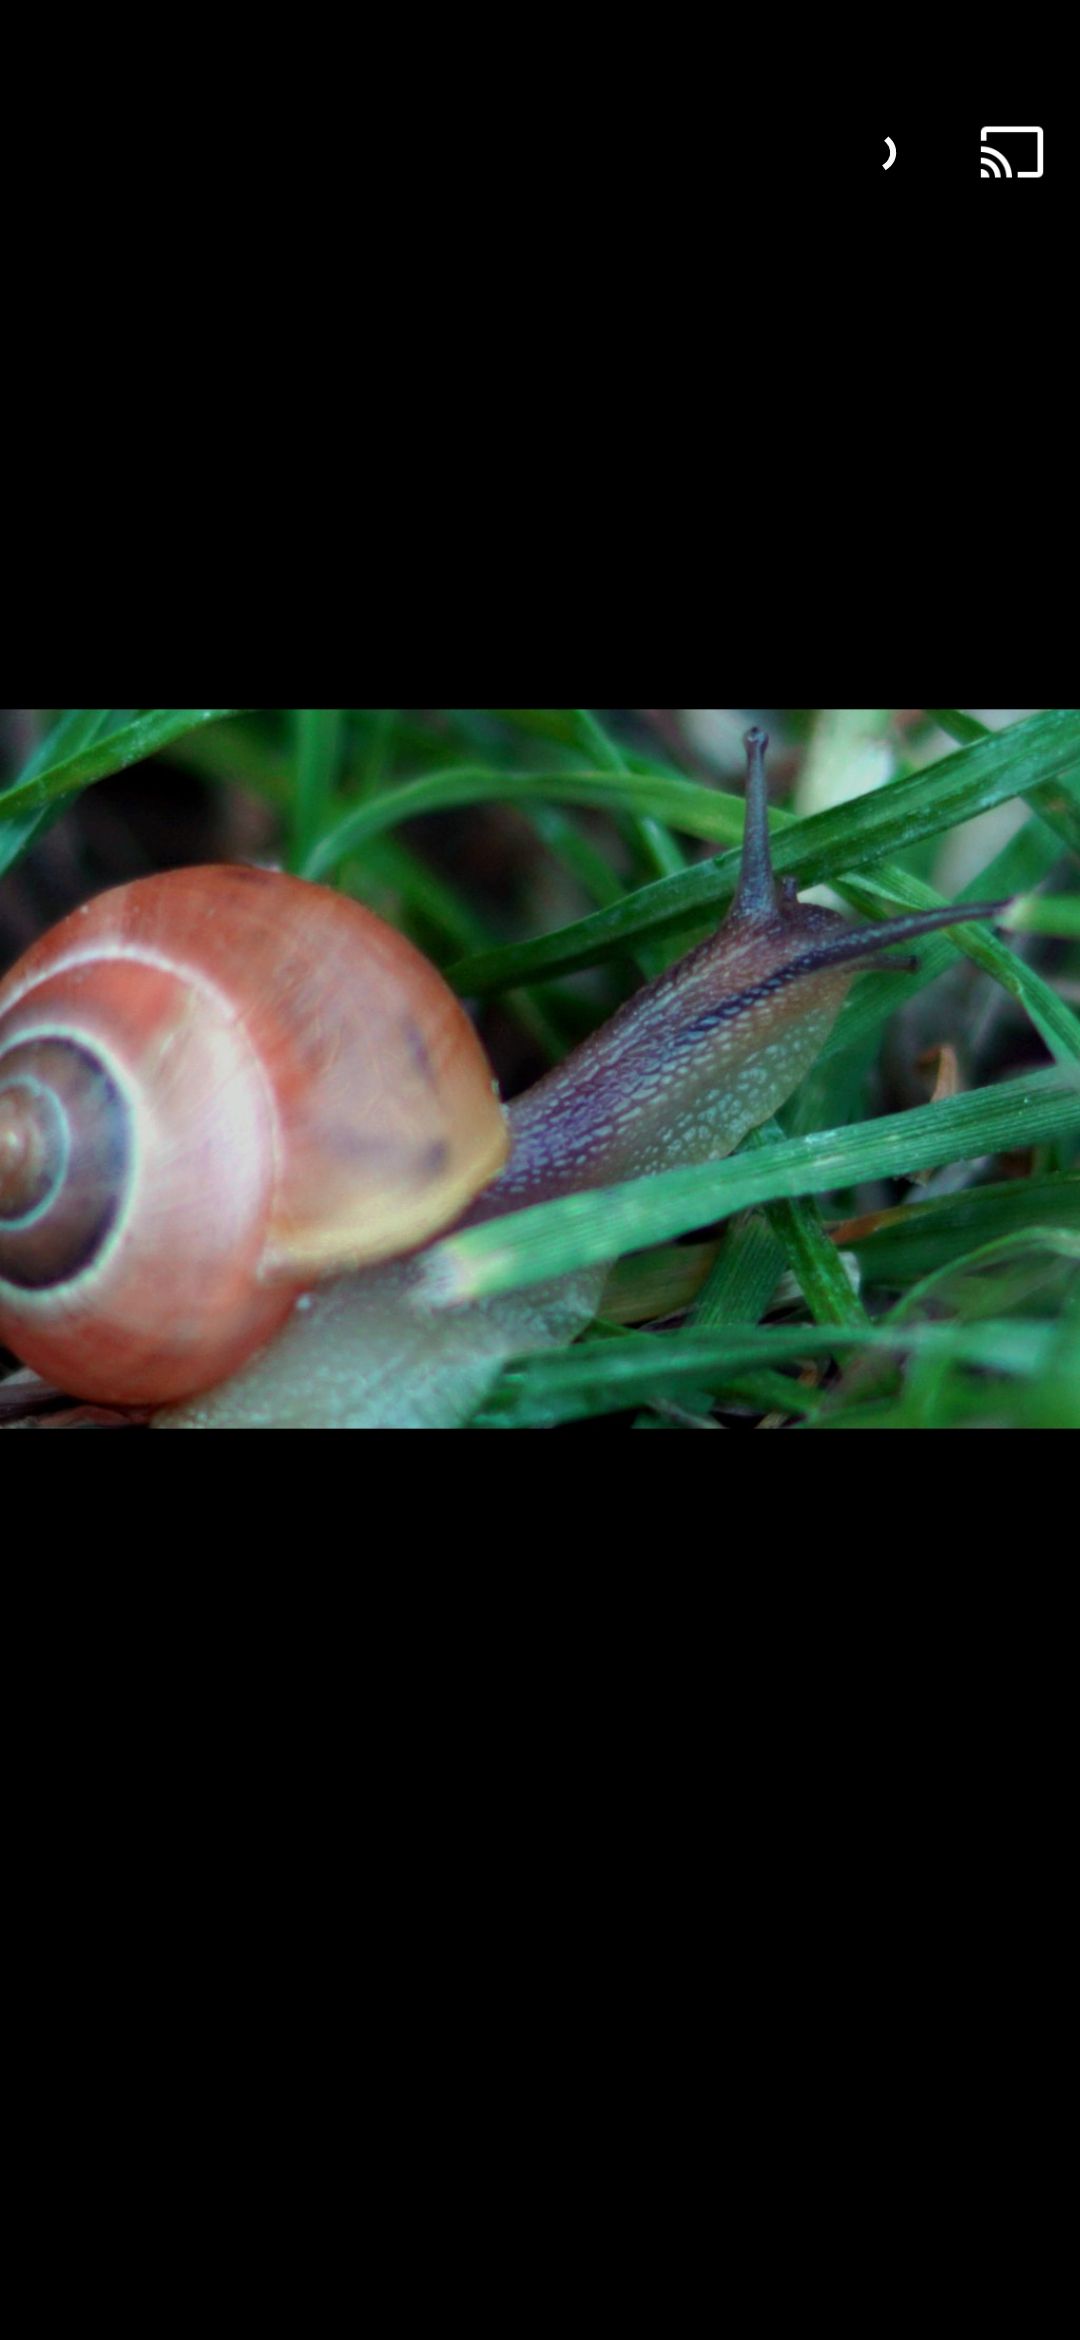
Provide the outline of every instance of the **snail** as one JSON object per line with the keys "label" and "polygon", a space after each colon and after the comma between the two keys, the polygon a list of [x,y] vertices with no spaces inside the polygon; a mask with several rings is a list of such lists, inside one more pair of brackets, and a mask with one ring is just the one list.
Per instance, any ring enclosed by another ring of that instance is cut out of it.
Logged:
{"label": "snail", "polygon": [[230,865],[188,869],[138,880],[101,896],[40,939],[0,983],[0,1342],[75,1397],[165,1408],[165,1422],[464,1420],[501,1356],[573,1336],[594,1313],[602,1270],[430,1320],[416,1302],[416,1256],[438,1233],[575,1191],[725,1155],[790,1096],[822,1048],[853,977],[896,943],[991,913],[999,904],[940,909],[853,931],[835,912],[798,901],[793,880],[776,886],[770,856],[762,731],[747,734],[747,814],[739,889],[719,930],[649,984],[507,1111],[467,1014],[441,977],[409,942],[357,902],[296,877]]}

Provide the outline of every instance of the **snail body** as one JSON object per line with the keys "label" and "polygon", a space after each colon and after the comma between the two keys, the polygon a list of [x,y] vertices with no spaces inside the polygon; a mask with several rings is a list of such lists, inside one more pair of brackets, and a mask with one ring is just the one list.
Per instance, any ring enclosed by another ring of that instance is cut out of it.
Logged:
{"label": "snail body", "polygon": [[162,1418],[173,1424],[447,1422],[467,1419],[503,1356],[572,1338],[594,1314],[603,1271],[590,1271],[433,1320],[418,1300],[417,1251],[440,1231],[669,1167],[722,1157],[791,1095],[822,1047],[854,975],[895,943],[989,913],[986,905],[934,911],[859,930],[774,883],[769,854],[763,733],[750,732],[744,865],[733,906],[721,929],[643,990],[506,1112],[468,1018],[438,973],[392,929],[348,899],[295,878],[228,867],[179,871],[114,890],[43,937],[0,985],[0,1341],[77,1397],[173,1405]]}

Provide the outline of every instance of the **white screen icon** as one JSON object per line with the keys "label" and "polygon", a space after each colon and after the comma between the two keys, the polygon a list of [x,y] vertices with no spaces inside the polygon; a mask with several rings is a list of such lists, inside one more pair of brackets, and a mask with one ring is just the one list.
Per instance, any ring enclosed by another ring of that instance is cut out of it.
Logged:
{"label": "white screen icon", "polygon": [[[1037,126],[998,126],[981,129],[981,177],[997,177],[1038,178],[1043,175],[1043,129]],[[1014,152],[1012,158],[990,142],[1004,138],[1034,140],[1034,168],[1016,168],[1018,159],[1030,160],[1032,149],[1020,149],[1020,157]]]}

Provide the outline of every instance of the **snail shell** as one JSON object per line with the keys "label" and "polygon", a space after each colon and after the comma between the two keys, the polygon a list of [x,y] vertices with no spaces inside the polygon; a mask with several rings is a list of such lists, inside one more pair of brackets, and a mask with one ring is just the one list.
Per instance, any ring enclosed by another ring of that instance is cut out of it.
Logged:
{"label": "snail shell", "polygon": [[183,870],[138,881],[105,894],[46,935],[0,983],[0,1341],[74,1395],[133,1403],[158,1402],[212,1386],[276,1331],[301,1293],[324,1276],[412,1249],[452,1221],[506,1160],[509,1136],[486,1057],[460,1004],[425,958],[372,913],[330,890],[284,875],[226,866]]}

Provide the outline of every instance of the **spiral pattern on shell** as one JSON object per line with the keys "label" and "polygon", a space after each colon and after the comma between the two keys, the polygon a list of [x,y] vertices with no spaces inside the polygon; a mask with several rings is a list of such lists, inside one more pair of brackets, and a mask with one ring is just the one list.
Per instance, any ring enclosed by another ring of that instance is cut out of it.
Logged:
{"label": "spiral pattern on shell", "polygon": [[8,1047],[0,1057],[0,1277],[25,1290],[38,1290],[72,1280],[93,1262],[122,1209],[131,1172],[131,1136],[126,1099],[100,1056],[67,1036],[41,1034]]}
{"label": "spiral pattern on shell", "polygon": [[222,1379],[282,1324],[298,1294],[327,1274],[413,1248],[452,1219],[504,1161],[508,1139],[486,1059],[460,1004],[420,953],[374,915],[329,890],[271,872],[219,867],[172,872],[104,894],[41,940],[0,984],[0,1341],[74,1395],[139,1403],[185,1395]]}

